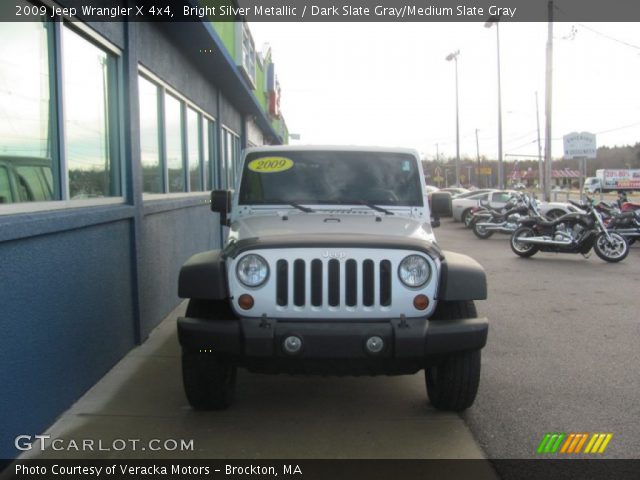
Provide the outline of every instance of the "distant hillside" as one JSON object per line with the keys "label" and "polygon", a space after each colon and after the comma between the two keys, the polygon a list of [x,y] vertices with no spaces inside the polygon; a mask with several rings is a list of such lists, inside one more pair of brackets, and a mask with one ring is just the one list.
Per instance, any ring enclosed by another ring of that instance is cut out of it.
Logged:
{"label": "distant hillside", "polygon": [[[587,176],[594,176],[596,169],[607,168],[611,169],[626,168],[640,168],[640,143],[630,146],[600,147],[597,151],[597,159],[587,160]],[[454,184],[454,158],[449,158],[437,163],[430,161],[423,161],[424,168],[428,183],[439,184],[435,179],[440,178],[447,173],[449,179],[449,183]],[[539,162],[535,159],[525,160],[520,159],[515,162],[512,157],[504,161],[504,170],[506,177],[515,169],[522,171],[530,169],[537,172]],[[480,164],[482,168],[490,167],[493,171],[489,179],[480,179],[482,184],[497,185],[497,160],[492,160],[482,156]],[[471,172],[471,181],[477,182],[475,172],[477,164],[476,159],[466,158],[461,158],[461,176]],[[553,169],[561,169],[580,170],[580,160],[553,159]],[[467,182],[466,178],[461,178],[462,184]],[[467,166],[472,166],[471,170],[467,170]]]}
{"label": "distant hillside", "polygon": [[[640,143],[637,143],[633,146],[611,147],[601,147],[597,149],[597,155],[596,159],[588,160],[587,165],[588,174],[594,173],[596,169],[607,168],[640,168]],[[578,160],[560,160],[553,163],[561,167],[578,168]]]}

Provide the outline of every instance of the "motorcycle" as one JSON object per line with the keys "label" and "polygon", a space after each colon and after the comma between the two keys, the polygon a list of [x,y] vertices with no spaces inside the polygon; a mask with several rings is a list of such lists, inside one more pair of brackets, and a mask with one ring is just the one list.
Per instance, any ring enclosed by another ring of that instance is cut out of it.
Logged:
{"label": "motorcycle", "polygon": [[511,234],[517,229],[519,220],[530,212],[530,204],[531,200],[524,194],[518,194],[511,198],[507,203],[503,209],[497,209],[485,208],[474,213],[471,223],[471,228],[476,236],[481,239],[489,239],[495,232]]}
{"label": "motorcycle", "polygon": [[621,234],[627,241],[629,245],[635,244],[636,239],[640,238],[640,208],[633,208],[634,205],[640,207],[640,205],[627,202],[621,204],[601,202],[595,205],[596,210],[601,214],[603,222],[608,230]]}
{"label": "motorcycle", "polygon": [[623,236],[631,246],[640,236],[640,209],[637,210],[630,210],[612,214],[606,226],[610,232],[615,232]]}
{"label": "motorcycle", "polygon": [[535,204],[531,205],[534,215],[520,220],[520,227],[513,232],[510,242],[512,251],[517,255],[523,257],[530,257],[539,251],[562,253],[579,253],[586,256],[593,249],[598,257],[608,262],[618,262],[624,259],[629,253],[629,245],[625,238],[619,233],[607,229],[599,213],[591,202],[583,204],[579,204],[570,200],[568,201],[584,212],[569,213],[550,221],[543,217]]}

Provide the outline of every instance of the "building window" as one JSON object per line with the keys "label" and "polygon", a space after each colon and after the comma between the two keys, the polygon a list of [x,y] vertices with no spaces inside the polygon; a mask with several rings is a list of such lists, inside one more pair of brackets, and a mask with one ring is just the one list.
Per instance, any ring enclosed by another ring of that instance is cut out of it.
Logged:
{"label": "building window", "polygon": [[[114,196],[121,196],[121,173],[119,151],[118,120],[117,49],[99,40],[89,41],[82,33],[82,28],[56,21],[5,23],[0,30],[0,143],[0,164],[6,174],[6,190],[1,203],[60,200]],[[18,0],[25,7],[31,3]]]}
{"label": "building window", "polygon": [[159,193],[200,192],[209,188],[215,176],[214,120],[210,119],[204,112],[144,68],[140,66],[139,83],[141,161],[143,170],[143,193]]}
{"label": "building window", "polygon": [[238,22],[236,25],[236,36],[237,40],[236,44],[242,47],[237,49],[237,57],[236,62],[244,76],[249,82],[252,88],[255,88],[256,80],[256,56],[255,45],[248,24],[245,22]]}
{"label": "building window", "polygon": [[216,177],[214,169],[215,164],[212,160],[212,155],[215,151],[212,141],[214,137],[213,132],[213,122],[204,116],[202,124],[203,156],[205,176],[206,180],[205,185],[205,190],[211,190],[215,188],[216,182]]}
{"label": "building window", "polygon": [[161,166],[160,147],[160,135],[158,110],[159,106],[159,87],[143,77],[139,75],[140,130],[140,137],[141,159],[143,182],[143,192],[148,193],[161,193],[164,191],[163,184],[163,171]]}
{"label": "building window", "polygon": [[187,151],[188,167],[190,182],[190,191],[203,191],[202,179],[203,167],[200,144],[200,135],[201,129],[199,125],[200,121],[200,115],[190,107],[187,108]]}
{"label": "building window", "polygon": [[168,172],[168,192],[185,192],[185,176],[183,150],[182,115],[182,106],[181,102],[170,94],[165,93],[165,132],[166,154],[166,161]]}
{"label": "building window", "polygon": [[237,170],[239,166],[240,148],[240,140],[239,136],[223,126],[223,157],[222,162],[225,172],[226,188],[234,189],[235,187],[237,176]]}
{"label": "building window", "polygon": [[[52,120],[55,108],[51,85],[52,68],[49,51],[52,40],[52,24],[39,22],[4,23],[0,31],[0,106],[0,165],[5,176],[0,203],[8,203],[55,199],[54,187],[52,173],[57,167],[57,148],[54,140],[56,133]],[[35,194],[34,190],[42,190],[39,185],[30,185],[31,174],[26,178],[21,175],[25,172],[46,169],[49,173],[46,178],[50,182],[41,194]]]}
{"label": "building window", "polygon": [[67,157],[66,162],[68,170],[69,193],[70,199],[101,197],[119,195],[119,187],[116,134],[111,117],[113,109],[109,106],[115,103],[110,86],[110,78],[114,78],[115,60],[108,54],[65,26],[63,30],[63,65],[64,103],[63,107],[64,117],[65,146]]}

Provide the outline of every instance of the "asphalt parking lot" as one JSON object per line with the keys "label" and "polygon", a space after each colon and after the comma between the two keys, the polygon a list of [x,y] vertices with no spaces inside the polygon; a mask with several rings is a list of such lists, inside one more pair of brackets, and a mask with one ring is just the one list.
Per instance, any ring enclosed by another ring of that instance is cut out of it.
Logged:
{"label": "asphalt parking lot", "polygon": [[[240,372],[236,403],[224,412],[194,412],[188,405],[181,387],[179,349],[175,335],[175,318],[183,312],[184,304],[169,316],[144,345],[134,350],[55,423],[47,431],[53,438],[102,440],[108,446],[116,439],[194,439],[193,451],[110,450],[106,451],[31,451],[25,457],[72,458],[307,458],[536,458],[535,450],[546,432],[612,432],[613,436],[604,458],[640,458],[640,374],[639,322],[640,246],[634,246],[627,259],[619,264],[608,264],[595,256],[539,254],[530,259],[517,258],[509,249],[508,236],[496,234],[488,240],[480,240],[459,224],[445,218],[436,233],[443,248],[471,255],[487,269],[490,299],[477,303],[479,315],[489,317],[491,324],[488,344],[484,351],[480,390],[475,405],[462,415],[435,411],[426,400],[423,376],[341,378],[264,376]],[[479,476],[493,477],[489,467]]]}
{"label": "asphalt parking lot", "polygon": [[611,432],[614,436],[605,453],[606,458],[640,458],[640,374],[639,322],[640,300],[640,245],[632,246],[628,257],[620,264],[607,264],[594,254],[587,259],[580,255],[539,253],[529,259],[518,258],[509,248],[509,236],[497,234],[487,240],[478,239],[460,224],[446,218],[436,233],[442,248],[468,253],[486,268],[489,285],[489,300],[478,303],[478,314],[489,317],[491,323],[488,346],[483,350],[483,367],[479,393],[475,405],[462,416],[489,458],[539,458],[534,451],[546,432]]}

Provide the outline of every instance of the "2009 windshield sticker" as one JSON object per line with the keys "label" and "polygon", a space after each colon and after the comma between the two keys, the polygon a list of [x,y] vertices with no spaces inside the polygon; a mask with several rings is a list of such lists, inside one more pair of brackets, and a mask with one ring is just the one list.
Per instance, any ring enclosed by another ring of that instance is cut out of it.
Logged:
{"label": "2009 windshield sticker", "polygon": [[294,164],[291,159],[283,157],[263,157],[251,161],[248,165],[249,170],[259,173],[273,173],[282,172],[292,168]]}

